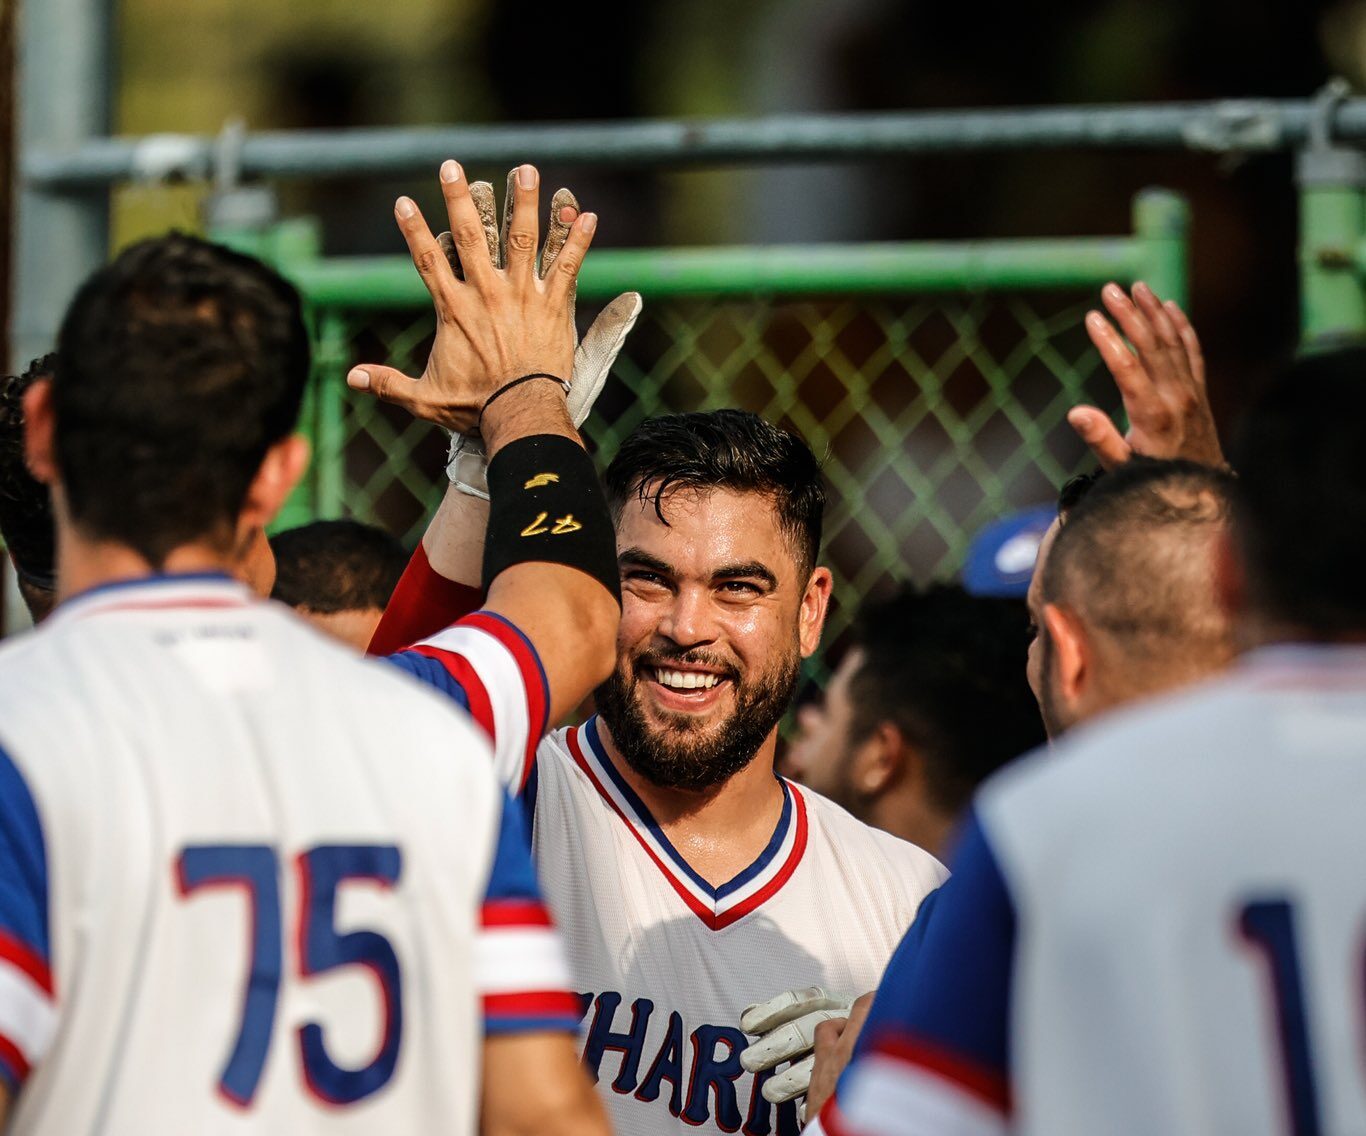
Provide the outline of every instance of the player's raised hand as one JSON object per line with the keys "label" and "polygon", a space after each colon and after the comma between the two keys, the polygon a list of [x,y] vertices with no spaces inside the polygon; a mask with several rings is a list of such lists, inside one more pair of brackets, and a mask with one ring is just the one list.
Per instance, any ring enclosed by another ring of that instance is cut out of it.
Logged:
{"label": "player's raised hand", "polygon": [[[568,404],[571,419],[576,429],[586,420],[643,305],[639,293],[629,292],[616,297],[600,313],[576,348]],[[494,264],[501,267],[532,250],[509,247],[518,169],[509,172],[502,224],[499,228],[493,186],[486,182],[471,183],[470,191],[480,215],[489,255]],[[446,470],[451,483],[463,493],[487,499],[486,458],[482,441],[477,434],[452,433]],[[581,211],[575,195],[566,187],[556,191],[551,201],[545,239],[535,270],[543,278],[551,271]],[[443,231],[437,238],[457,277],[464,278],[463,266],[452,233]],[[574,295],[571,291],[568,318],[574,326]]]}
{"label": "player's raised hand", "polygon": [[1184,312],[1174,301],[1161,302],[1146,284],[1134,284],[1131,298],[1115,283],[1106,284],[1101,299],[1114,324],[1098,311],[1087,313],[1086,330],[1120,391],[1131,428],[1125,437],[1105,413],[1092,406],[1077,406],[1068,413],[1068,421],[1106,470],[1118,466],[1135,454],[1159,458],[1185,458],[1218,467],[1225,462],[1207,397],[1203,354],[1195,332]]}
{"label": "player's raised hand", "polygon": [[814,1053],[816,1028],[823,1023],[847,1018],[854,1001],[852,997],[828,993],[824,988],[817,986],[784,992],[764,1002],[747,1007],[740,1016],[740,1029],[758,1039],[739,1054],[742,1067],[749,1072],[770,1070],[785,1062],[792,1062],[788,1068],[764,1082],[762,1093],[767,1102],[778,1104],[802,1096],[807,1092],[815,1061]]}
{"label": "player's raised hand", "polygon": [[539,176],[532,166],[518,167],[506,247],[522,255],[509,255],[506,267],[496,265],[480,210],[458,163],[449,160],[441,167],[441,182],[453,239],[464,278],[459,279],[414,202],[405,196],[396,203],[395,215],[416,266],[432,298],[437,318],[436,338],[423,375],[415,380],[390,367],[362,363],[347,375],[349,386],[403,406],[416,416],[458,431],[470,432],[489,397],[516,378],[545,373],[568,383],[575,351],[575,333],[567,314],[579,270],[596,226],[595,214],[580,214],[570,227],[553,270],[543,277],[534,272]]}

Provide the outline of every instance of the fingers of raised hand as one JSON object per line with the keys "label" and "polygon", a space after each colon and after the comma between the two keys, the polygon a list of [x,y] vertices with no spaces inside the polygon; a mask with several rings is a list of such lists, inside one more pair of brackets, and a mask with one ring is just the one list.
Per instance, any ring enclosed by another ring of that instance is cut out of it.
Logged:
{"label": "fingers of raised hand", "polygon": [[476,285],[486,285],[492,280],[495,267],[483,221],[468,184],[458,163],[448,159],[441,167],[441,186],[446,205],[451,234],[467,281]]}
{"label": "fingers of raised hand", "polygon": [[414,265],[438,308],[443,313],[449,310],[455,290],[455,277],[443,248],[433,236],[415,202],[406,196],[398,198],[395,205],[395,217],[410,252]]}
{"label": "fingers of raised hand", "polygon": [[505,267],[520,275],[530,276],[534,270],[538,232],[539,174],[533,166],[523,165],[509,173],[504,219]]}
{"label": "fingers of raised hand", "polygon": [[498,224],[497,205],[493,187],[488,181],[478,181],[470,184],[469,189],[470,196],[478,213],[490,262],[496,268],[503,267],[503,257]]}
{"label": "fingers of raised hand", "polygon": [[1068,412],[1067,419],[1069,424],[1091,451],[1103,469],[1109,470],[1125,463],[1132,455],[1131,447],[1108,417],[1097,408],[1079,405]]}
{"label": "fingers of raised hand", "polygon": [[1089,337],[1099,353],[1104,364],[1114,379],[1126,403],[1147,393],[1151,385],[1151,378],[1112,325],[1100,312],[1092,311],[1086,316],[1085,325]]}
{"label": "fingers of raised hand", "polygon": [[413,410],[417,402],[419,382],[395,369],[380,365],[363,364],[352,368],[347,374],[346,381],[349,389],[366,392],[382,401],[390,402]]}
{"label": "fingers of raised hand", "polygon": [[1203,388],[1206,377],[1204,356],[1197,334],[1185,313],[1175,301],[1167,300],[1163,306],[1176,329],[1184,348],[1191,372],[1196,382]]}
{"label": "fingers of raised hand", "polygon": [[1156,344],[1156,337],[1147,319],[1123,289],[1111,281],[1101,291],[1102,302],[1123,333],[1139,352],[1151,351]]}
{"label": "fingers of raised hand", "polygon": [[564,245],[570,230],[581,211],[575,195],[568,188],[560,188],[553,195],[548,220],[546,240],[542,250],[538,272],[539,276],[544,278],[550,270]]}
{"label": "fingers of raised hand", "polygon": [[1184,356],[1184,349],[1177,331],[1162,303],[1148,286],[1140,281],[1135,284],[1132,290],[1134,301],[1146,317],[1160,344],[1172,351]]}
{"label": "fingers of raised hand", "polygon": [[597,226],[597,216],[592,213],[582,213],[573,223],[562,247],[545,279],[548,294],[555,303],[568,307],[575,290],[579,271],[592,240]]}

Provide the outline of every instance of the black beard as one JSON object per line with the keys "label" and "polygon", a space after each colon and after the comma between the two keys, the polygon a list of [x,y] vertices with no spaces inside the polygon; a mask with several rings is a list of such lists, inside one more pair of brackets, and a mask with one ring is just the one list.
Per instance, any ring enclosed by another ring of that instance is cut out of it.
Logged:
{"label": "black beard", "polygon": [[[634,660],[616,670],[595,692],[596,706],[620,754],[631,768],[658,787],[694,791],[708,790],[727,781],[754,760],[755,755],[788,708],[799,677],[800,659],[795,651],[773,670],[750,683],[742,683],[733,669],[728,677],[736,687],[735,709],[719,729],[712,720],[701,721],[679,714],[672,729],[661,730],[648,723],[641,704],[639,664]],[[654,652],[650,661],[711,662],[685,652],[671,654]],[[689,737],[705,730],[707,737]]]}

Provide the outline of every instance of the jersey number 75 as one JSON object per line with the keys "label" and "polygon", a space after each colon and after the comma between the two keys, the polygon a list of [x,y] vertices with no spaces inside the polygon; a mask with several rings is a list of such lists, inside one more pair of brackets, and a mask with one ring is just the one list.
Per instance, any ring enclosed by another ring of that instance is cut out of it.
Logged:
{"label": "jersey number 75", "polygon": [[[297,935],[290,937],[298,952],[297,971],[304,979],[342,966],[365,966],[378,983],[383,1001],[384,1034],[374,1059],[360,1068],[343,1068],[329,1057],[322,1025],[311,1021],[296,1030],[304,1078],[311,1092],[331,1105],[351,1105],[379,1091],[394,1074],[402,1036],[401,974],[398,958],[390,942],[377,932],[361,930],[338,933],[333,920],[339,887],[348,880],[366,881],[388,888],[397,883],[401,869],[401,851],[394,845],[320,845],[298,854],[296,861],[300,881]],[[219,1092],[238,1107],[249,1108],[259,1083],[270,1048],[285,952],[280,882],[280,855],[268,845],[187,845],[175,862],[177,888],[183,899],[209,887],[237,886],[245,889],[251,926],[251,953],[240,1028],[219,1080]]]}

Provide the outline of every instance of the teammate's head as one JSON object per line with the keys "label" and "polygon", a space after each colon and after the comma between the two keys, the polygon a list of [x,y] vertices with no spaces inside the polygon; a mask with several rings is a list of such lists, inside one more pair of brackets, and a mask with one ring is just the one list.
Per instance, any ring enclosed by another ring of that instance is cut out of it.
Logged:
{"label": "teammate's head", "polygon": [[26,392],[37,379],[51,377],[56,367],[56,354],[49,354],[33,361],[23,374],[4,377],[0,389],[0,532],[15,568],[19,589],[35,622],[39,622],[49,614],[55,603],[55,542],[50,491],[29,470],[26,458],[23,402]]}
{"label": "teammate's head", "polygon": [[1217,601],[1213,580],[1216,547],[1227,527],[1232,479],[1228,474],[1191,462],[1136,458],[1097,481],[1065,511],[1059,525],[1044,542],[1028,602],[1037,633],[1030,650],[1029,675],[1050,734],[1055,736],[1082,719],[1132,700],[1186,684],[1221,668],[1232,654],[1231,626]]}
{"label": "teammate's head", "polygon": [[825,497],[817,461],[803,441],[747,412],[723,410],[648,419],[627,438],[606,472],[605,488],[616,522],[623,587],[623,611],[615,673],[597,692],[598,707],[620,753],[643,776],[661,786],[701,791],[724,783],[774,740],[777,724],[790,700],[802,658],[816,649],[829,597],[830,573],[816,566]]}
{"label": "teammate's head", "polygon": [[947,835],[978,784],[1001,765],[1043,743],[1044,734],[1038,708],[1024,675],[1027,619],[1019,600],[971,596],[955,585],[922,591],[908,586],[888,600],[865,606],[856,622],[852,644],[826,689],[822,707],[802,713],[803,732],[793,765],[803,781],[865,821],[939,854]]}
{"label": "teammate's head", "polygon": [[1308,640],[1361,639],[1366,633],[1366,593],[1362,571],[1366,561],[1366,348],[1299,359],[1248,411],[1231,453],[1239,475],[1234,492],[1234,541],[1237,564],[1225,556],[1220,575],[1221,591],[1249,641],[1290,638]]}
{"label": "teammate's head", "polygon": [[53,484],[57,519],[86,542],[115,545],[133,552],[153,569],[161,569],[175,550],[188,546],[207,549],[229,566],[241,563],[307,463],[305,443],[291,437],[308,373],[308,342],[297,294],[282,278],[256,260],[189,236],[175,234],[135,244],[81,286],[61,327],[55,380],[34,385],[24,405],[30,424],[29,458],[36,474]]}
{"label": "teammate's head", "polygon": [[398,540],[382,529],[353,520],[322,520],[276,534],[271,540],[278,569],[272,596],[291,606],[326,633],[364,652],[407,563],[408,554]]}

